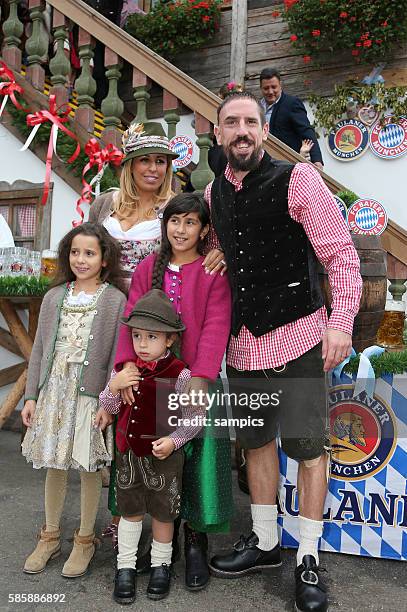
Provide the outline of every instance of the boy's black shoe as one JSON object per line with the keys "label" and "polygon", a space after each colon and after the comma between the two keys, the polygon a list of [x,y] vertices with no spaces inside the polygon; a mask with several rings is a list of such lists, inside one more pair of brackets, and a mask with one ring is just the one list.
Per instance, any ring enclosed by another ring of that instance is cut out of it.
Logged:
{"label": "boy's black shoe", "polygon": [[150,578],[149,583],[147,589],[147,594],[148,598],[155,600],[159,600],[164,598],[168,595],[170,590],[171,576],[171,567],[166,564],[162,564],[160,567],[151,567]]}
{"label": "boy's black shoe", "polygon": [[116,571],[113,599],[120,604],[130,604],[135,601],[136,593],[136,570],[131,568],[123,568]]}
{"label": "boy's black shoe", "polygon": [[326,571],[320,569],[316,562],[315,558],[311,555],[305,555],[302,560],[302,564],[295,568],[296,594],[295,608],[296,612],[326,612],[328,609],[328,604],[327,587],[321,580],[319,576],[319,571]]}
{"label": "boy's black shoe", "polygon": [[227,555],[216,555],[210,562],[209,566],[211,573],[218,577],[227,578],[237,578],[243,575],[259,571],[263,569],[267,569],[281,566],[280,544],[277,544],[271,551],[263,551],[257,547],[258,541],[258,536],[253,532],[247,537],[241,535],[239,541],[235,543],[233,552]]}
{"label": "boy's black shoe", "polygon": [[204,588],[208,582],[210,577],[207,559],[208,541],[206,533],[198,532],[191,529],[185,521],[184,526],[185,536],[184,540],[185,550],[185,585],[188,590],[200,590]]}

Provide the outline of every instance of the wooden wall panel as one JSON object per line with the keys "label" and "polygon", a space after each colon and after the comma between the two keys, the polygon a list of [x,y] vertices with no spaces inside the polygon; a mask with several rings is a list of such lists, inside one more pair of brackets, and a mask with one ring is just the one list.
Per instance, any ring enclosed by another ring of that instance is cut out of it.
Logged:
{"label": "wooden wall panel", "polygon": [[[245,86],[250,91],[259,95],[259,76],[262,69],[272,66],[278,69],[282,74],[285,89],[290,93],[305,98],[310,94],[331,95],[336,84],[352,78],[361,79],[372,70],[370,66],[356,64],[344,53],[329,57],[318,66],[304,63],[302,56],[292,46],[289,39],[290,33],[287,24],[281,16],[272,18],[272,12],[278,10],[282,11],[282,5],[270,1],[268,6],[257,8],[248,8],[248,43]],[[216,93],[223,84],[229,80],[230,61],[231,11],[222,12],[221,27],[215,38],[205,48],[188,53],[186,57],[180,58],[176,61],[176,65],[192,77]],[[407,85],[407,44],[397,49],[392,58],[386,64],[383,74],[388,85]]]}

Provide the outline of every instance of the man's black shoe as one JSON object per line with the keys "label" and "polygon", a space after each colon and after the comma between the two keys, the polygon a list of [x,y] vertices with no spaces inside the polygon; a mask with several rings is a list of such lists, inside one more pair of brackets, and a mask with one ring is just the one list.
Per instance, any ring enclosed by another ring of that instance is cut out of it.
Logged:
{"label": "man's black shoe", "polygon": [[159,600],[164,598],[168,595],[170,590],[171,576],[171,568],[166,564],[162,564],[160,567],[151,567],[150,578],[149,583],[147,589],[147,594],[148,598],[155,600]]}
{"label": "man's black shoe", "polygon": [[185,549],[185,585],[188,590],[195,591],[203,589],[208,582],[210,577],[207,559],[208,541],[206,533],[198,532],[191,529],[185,521],[184,526],[185,537],[184,541]]}
{"label": "man's black shoe", "polygon": [[123,568],[116,571],[113,599],[120,604],[130,604],[135,601],[136,593],[136,570],[131,568]]}
{"label": "man's black shoe", "polygon": [[228,555],[218,555],[213,557],[209,565],[212,574],[218,577],[229,578],[237,578],[246,574],[262,570],[281,566],[280,544],[277,544],[271,551],[262,551],[257,546],[259,540],[256,534],[252,532],[249,537],[240,536],[240,540],[234,544],[234,549],[232,553]]}
{"label": "man's black shoe", "polygon": [[302,560],[302,564],[295,569],[296,593],[295,608],[296,612],[326,612],[328,609],[328,603],[327,588],[321,580],[318,573],[325,570],[320,569],[316,562],[315,558],[311,555],[305,555]]}

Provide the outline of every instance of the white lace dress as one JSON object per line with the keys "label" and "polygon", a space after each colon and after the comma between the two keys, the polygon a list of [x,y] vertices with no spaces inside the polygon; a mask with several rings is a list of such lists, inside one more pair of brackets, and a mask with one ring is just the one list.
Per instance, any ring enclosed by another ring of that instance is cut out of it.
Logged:
{"label": "white lace dress", "polygon": [[98,399],[78,394],[80,373],[85,356],[96,305],[99,297],[108,284],[103,284],[93,296],[81,291],[77,296],[72,296],[73,284],[69,289],[62,306],[51,369],[46,381],[39,394],[32,426],[28,428],[22,445],[22,452],[28,462],[32,462],[34,468],[52,468],[66,470],[70,468],[93,472],[111,463],[111,455],[107,448],[104,436],[100,429],[94,426],[94,419],[98,409]]}

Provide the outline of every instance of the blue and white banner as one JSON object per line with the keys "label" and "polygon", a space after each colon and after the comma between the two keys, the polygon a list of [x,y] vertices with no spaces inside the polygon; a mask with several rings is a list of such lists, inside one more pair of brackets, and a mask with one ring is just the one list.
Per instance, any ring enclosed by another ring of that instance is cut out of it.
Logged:
{"label": "blue and white banner", "polygon": [[[331,477],[325,506],[324,529],[319,548],[324,551],[401,560],[407,560],[407,375],[383,376],[377,380],[373,397],[363,389],[359,395],[355,395],[355,380],[342,374],[340,384],[330,389],[329,398],[329,409],[332,452]],[[281,538],[282,546],[296,548],[298,544],[297,520],[298,506],[296,486],[297,474],[297,462],[290,459],[280,450],[281,481],[279,494]]]}

